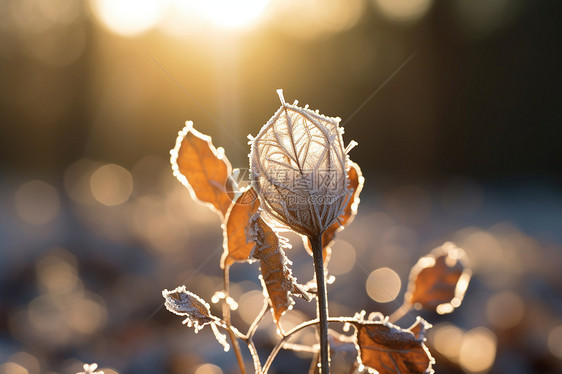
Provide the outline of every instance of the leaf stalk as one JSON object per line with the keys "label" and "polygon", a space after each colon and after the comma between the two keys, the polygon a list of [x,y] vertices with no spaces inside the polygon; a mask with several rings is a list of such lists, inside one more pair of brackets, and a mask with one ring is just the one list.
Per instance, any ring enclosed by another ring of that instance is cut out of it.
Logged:
{"label": "leaf stalk", "polygon": [[224,290],[225,297],[222,299],[222,303],[223,319],[225,323],[237,360],[240,370],[241,374],[246,374],[246,370],[245,365],[237,338],[232,330],[230,310],[230,306],[228,302],[230,286],[229,275],[229,265],[226,265],[223,272]]}
{"label": "leaf stalk", "polygon": [[319,323],[320,360],[322,374],[329,374],[330,370],[329,363],[329,351],[328,328],[328,304],[326,286],[326,281],[324,273],[324,269],[322,245],[322,234],[310,238],[312,248],[315,274],[317,285],[317,316]]}

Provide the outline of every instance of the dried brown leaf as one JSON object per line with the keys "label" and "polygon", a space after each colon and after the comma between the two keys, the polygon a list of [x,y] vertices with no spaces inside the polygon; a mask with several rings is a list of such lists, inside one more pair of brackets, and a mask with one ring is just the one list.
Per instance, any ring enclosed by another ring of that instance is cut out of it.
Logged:
{"label": "dried brown leaf", "polygon": [[271,302],[272,310],[274,319],[278,325],[281,317],[294,303],[291,294],[301,297],[310,302],[310,295],[306,292],[302,286],[298,284],[289,267],[290,263],[281,246],[279,238],[276,234],[257,213],[251,220],[251,231],[253,240],[256,244],[252,256],[260,261],[260,266],[262,274],[262,281]]}
{"label": "dried brown leaf", "polygon": [[221,259],[221,267],[230,266],[236,261],[248,261],[251,252],[255,244],[249,234],[250,218],[257,213],[260,203],[256,192],[251,186],[247,191],[243,192],[235,201],[231,206],[226,215],[224,230],[224,243],[223,245],[225,250]]}
{"label": "dried brown leaf", "polygon": [[335,223],[329,228],[336,232],[341,231],[341,227],[351,223],[357,213],[358,206],[360,201],[359,196],[363,188],[364,182],[365,180],[360,169],[359,165],[349,160],[348,163],[347,177],[349,182],[348,189],[353,191],[352,195],[344,209],[344,213],[338,217],[339,224]]}
{"label": "dried brown leaf", "polygon": [[[332,245],[337,233],[343,230],[346,226],[352,222],[357,212],[358,206],[360,201],[359,196],[363,188],[364,180],[360,167],[355,163],[349,160],[347,173],[348,183],[348,189],[353,192],[344,209],[343,214],[339,216],[337,221],[332,224],[322,235],[323,255],[324,264],[327,264],[330,258]],[[305,236],[303,236],[303,241],[305,248],[312,257],[312,252],[310,240]]]}
{"label": "dried brown leaf", "polygon": [[415,327],[421,323],[424,329],[431,326],[424,321],[420,319],[413,326],[420,335],[418,336],[413,332],[408,329],[403,329],[384,320],[380,321],[369,321],[356,323],[356,333],[355,338],[359,353],[358,363],[376,371],[381,374],[429,373],[433,373],[432,365],[434,360],[424,343],[424,338],[421,334],[422,328]]}
{"label": "dried brown leaf", "polygon": [[223,347],[226,352],[230,347],[227,341],[226,336],[218,331],[217,324],[223,322],[211,314],[209,304],[195,294],[186,290],[186,286],[180,286],[171,291],[163,290],[162,294],[165,300],[165,308],[174,314],[187,317],[182,323],[189,327],[193,327],[196,333],[206,325],[210,325],[214,335],[217,340]]}
{"label": "dried brown leaf", "polygon": [[230,177],[232,171],[231,166],[222,149],[216,149],[212,143],[212,139],[208,136],[199,132],[193,128],[193,122],[187,121],[185,126],[178,134],[175,147],[171,152],[171,161],[173,173],[179,181],[187,187],[195,200],[207,205],[224,217],[232,202],[233,183]]}
{"label": "dried brown leaf", "polygon": [[165,300],[166,309],[175,314],[187,317],[184,322],[189,327],[193,326],[196,331],[200,329],[207,324],[212,323],[214,319],[211,314],[209,306],[205,301],[195,294],[187,291],[185,286],[180,286],[170,292],[166,289],[161,292]]}
{"label": "dried brown leaf", "polygon": [[405,296],[405,302],[418,308],[430,309],[435,310],[440,314],[452,312],[456,307],[460,306],[471,277],[471,271],[468,265],[466,254],[463,250],[452,243],[448,242],[442,246],[435,249],[429,254],[421,258],[412,269],[410,274],[409,281],[408,290]]}
{"label": "dried brown leaf", "polygon": [[425,337],[426,331],[432,327],[430,323],[426,321],[422,318],[418,316],[415,323],[410,326],[407,330],[413,333],[416,339],[425,341]]}

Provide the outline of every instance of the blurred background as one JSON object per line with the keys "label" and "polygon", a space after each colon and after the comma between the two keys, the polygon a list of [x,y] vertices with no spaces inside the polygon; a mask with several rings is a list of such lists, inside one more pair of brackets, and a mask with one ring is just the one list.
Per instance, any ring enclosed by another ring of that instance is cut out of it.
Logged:
{"label": "blurred background", "polygon": [[[521,0],[206,0],[1,0],[0,15],[0,374],[77,373],[85,362],[97,362],[106,373],[237,373],[233,352],[224,353],[207,328],[196,335],[162,307],[161,290],[183,284],[208,301],[221,286],[222,235],[218,216],[192,201],[186,189],[172,176],[168,155],[185,120],[194,120],[196,129],[213,137],[215,145],[224,147],[234,167],[247,168],[247,134],[256,134],[280,105],[274,89],[283,88],[288,103],[296,99],[329,116],[340,116],[346,129],[345,141],[359,141],[350,157],[360,165],[367,180],[356,220],[338,237],[329,271],[338,278],[329,290],[331,315],[351,315],[362,309],[390,314],[401,304],[410,266],[433,248],[451,239],[467,251],[475,272],[462,306],[450,315],[420,314],[435,325],[427,340],[439,373],[558,373],[562,371],[562,139],[560,2]],[[244,331],[258,311],[262,300],[256,265],[242,264],[232,267],[232,295],[240,304],[233,322]],[[287,252],[299,282],[312,278],[312,263],[296,237],[291,237],[294,248]],[[275,373],[306,373],[311,355],[282,352],[274,364]],[[277,338],[269,315],[256,339],[264,360]],[[283,318],[286,328],[315,316],[315,305],[301,303]],[[297,338],[306,344],[315,340],[312,330]],[[399,322],[406,328],[414,321],[415,312]]]}

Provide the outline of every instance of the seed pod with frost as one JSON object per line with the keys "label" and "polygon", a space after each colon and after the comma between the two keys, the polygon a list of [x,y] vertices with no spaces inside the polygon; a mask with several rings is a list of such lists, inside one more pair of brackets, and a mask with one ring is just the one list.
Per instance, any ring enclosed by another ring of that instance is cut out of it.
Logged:
{"label": "seed pod with frost", "polygon": [[285,103],[281,90],[277,90],[283,104],[262,128],[257,136],[250,141],[251,146],[250,161],[252,183],[258,194],[265,212],[291,230],[309,237],[318,237],[341,215],[351,193],[346,175],[348,159],[347,152],[356,143],[353,142],[345,149],[342,138],[343,128],[339,127],[340,118],[327,117],[309,109],[298,107],[296,102],[292,105]]}

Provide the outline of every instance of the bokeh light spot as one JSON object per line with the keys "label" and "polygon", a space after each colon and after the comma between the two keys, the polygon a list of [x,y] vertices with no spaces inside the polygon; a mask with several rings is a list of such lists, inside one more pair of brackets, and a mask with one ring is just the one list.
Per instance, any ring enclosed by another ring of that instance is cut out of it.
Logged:
{"label": "bokeh light spot", "polygon": [[363,13],[365,3],[360,0],[302,0],[298,1],[275,2],[277,17],[272,17],[272,21],[281,31],[299,39],[314,40],[347,30],[356,25]]}
{"label": "bokeh light spot", "polygon": [[175,36],[182,36],[196,33],[200,31],[206,21],[201,19],[198,15],[196,6],[193,1],[179,0],[170,0],[169,6],[162,22],[158,26],[158,28],[168,35]]}
{"label": "bokeh light spot", "polygon": [[58,214],[60,210],[60,200],[56,189],[52,186],[42,181],[34,180],[24,184],[16,191],[15,198],[15,207],[18,215],[25,221],[31,224],[38,225],[46,224],[52,221]]}
{"label": "bokeh light spot", "polygon": [[459,362],[463,370],[468,373],[481,373],[488,372],[495,360],[497,340],[496,336],[489,330],[482,327],[478,327],[467,332],[464,336],[460,351]]}
{"label": "bokeh light spot", "polygon": [[254,290],[245,293],[240,297],[239,302],[239,312],[240,316],[246,323],[250,324],[254,319],[259,312],[264,302],[264,296],[262,291]]}
{"label": "bokeh light spot", "polygon": [[71,253],[58,248],[52,250],[38,261],[37,266],[37,274],[40,286],[44,287],[45,291],[53,293],[62,294],[68,293],[76,288],[79,283],[79,280],[77,272],[76,259]]}
{"label": "bokeh light spot", "polygon": [[560,359],[562,359],[562,324],[556,327],[549,333],[547,342],[549,351],[555,356]]}
{"label": "bokeh light spot", "polygon": [[335,275],[335,276],[344,274],[350,271],[354,267],[356,259],[356,252],[354,247],[349,243],[345,241],[337,239],[337,243],[332,246],[332,250],[329,264],[330,274]]}
{"label": "bokeh light spot", "polygon": [[457,361],[460,351],[464,334],[463,330],[452,324],[448,323],[442,323],[433,327],[429,332],[430,341],[437,351],[453,362]]}
{"label": "bokeh light spot", "polygon": [[401,286],[401,282],[400,278],[396,272],[389,268],[384,267],[374,270],[369,276],[366,282],[366,289],[369,296],[374,300],[380,303],[384,303],[392,301],[398,296]]}
{"label": "bokeh light spot", "polygon": [[93,196],[90,186],[90,179],[92,174],[100,167],[99,163],[86,159],[82,159],[75,162],[66,168],[64,175],[64,187],[67,193],[74,202],[81,204],[94,204],[96,201]]}
{"label": "bokeh light spot", "polygon": [[486,304],[486,315],[488,320],[495,326],[502,329],[507,329],[516,326],[522,319],[524,315],[524,304],[520,296],[512,292],[503,292],[495,294],[491,297]]}
{"label": "bokeh light spot", "polygon": [[113,164],[107,164],[96,170],[92,175],[90,181],[90,185],[92,193],[96,200],[106,206],[112,206],[119,205],[127,201],[131,194],[133,189],[133,182],[131,174],[127,170],[120,166]]}
{"label": "bokeh light spot", "polygon": [[107,317],[107,315],[105,307],[96,301],[86,298],[77,298],[70,308],[67,312],[68,322],[71,328],[80,333],[87,334],[93,333],[104,325]]}
{"label": "bokeh light spot", "polygon": [[93,12],[100,22],[112,32],[125,36],[133,36],[145,32],[157,24],[160,20],[165,10],[166,2],[161,0],[92,0],[91,3]]}
{"label": "bokeh light spot", "polygon": [[211,364],[203,364],[196,369],[195,374],[222,374],[223,372],[218,366]]}
{"label": "bokeh light spot", "polygon": [[[34,356],[26,352],[22,351],[14,354],[9,357],[7,361],[17,364],[26,369],[29,374],[40,374],[40,365],[38,359]],[[0,368],[0,373],[3,373],[1,369]]]}
{"label": "bokeh light spot", "polygon": [[58,298],[50,294],[46,294],[33,299],[29,304],[27,314],[30,326],[40,339],[49,339],[50,345],[65,344],[71,339],[72,332],[69,328],[65,320],[66,315],[64,302]]}
{"label": "bokeh light spot", "polygon": [[14,362],[8,362],[0,366],[0,373],[7,374],[29,374],[29,371],[24,367]]}
{"label": "bokeh light spot", "polygon": [[223,27],[238,27],[248,25],[256,21],[264,11],[270,0],[240,0],[236,1],[224,0],[206,0],[204,1],[197,1],[195,4],[196,8],[200,14],[214,24]]}
{"label": "bokeh light spot", "polygon": [[42,1],[38,0],[40,1],[36,1],[37,5],[42,12],[44,16],[53,22],[63,24],[69,24],[73,22],[77,19],[81,12],[82,8],[80,2],[75,1],[63,0],[56,0]]}

